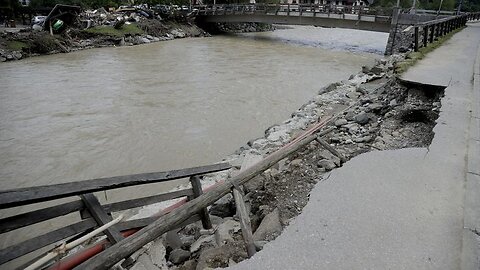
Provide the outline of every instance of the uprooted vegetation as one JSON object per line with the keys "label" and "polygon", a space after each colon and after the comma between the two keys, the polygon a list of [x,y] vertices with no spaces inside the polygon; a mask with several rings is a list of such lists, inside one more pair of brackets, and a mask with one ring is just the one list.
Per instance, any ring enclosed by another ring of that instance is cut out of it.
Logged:
{"label": "uprooted vegetation", "polygon": [[[443,88],[421,85],[414,85],[402,82],[393,76],[393,62],[395,58],[380,61],[374,68],[364,68],[362,72],[353,76],[349,80],[333,84],[322,89],[319,94],[297,111],[282,124],[273,126],[266,130],[264,137],[251,141],[225,160],[235,166],[227,172],[221,172],[207,180],[221,180],[236,174],[250,160],[257,160],[268,155],[300,135],[309,126],[334,115],[333,119],[325,125],[324,129],[333,128],[331,132],[324,136],[323,140],[336,150],[337,154],[327,150],[316,141],[259,175],[243,186],[247,207],[251,221],[254,242],[257,250],[261,250],[266,243],[275,239],[294,217],[300,214],[308,201],[310,192],[316,184],[329,176],[328,172],[340,166],[346,161],[364,152],[415,147],[427,147],[433,139],[433,129],[441,107],[440,99],[443,95]],[[155,248],[135,253],[142,263],[158,256],[154,250],[160,250],[161,262],[155,262],[159,269],[206,269],[231,266],[247,258],[247,253],[241,232],[233,196],[229,194],[216,202],[209,210],[214,229],[210,230],[202,229],[201,223],[193,223],[179,230],[172,231],[152,244]]]}

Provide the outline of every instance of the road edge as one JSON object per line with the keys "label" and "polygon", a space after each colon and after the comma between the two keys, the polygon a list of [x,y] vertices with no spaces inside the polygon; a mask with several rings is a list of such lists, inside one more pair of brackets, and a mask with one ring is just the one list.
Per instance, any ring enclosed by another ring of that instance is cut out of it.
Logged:
{"label": "road edge", "polygon": [[468,134],[468,146],[466,159],[467,165],[465,174],[464,217],[464,224],[462,240],[461,267],[462,270],[480,269],[480,195],[480,129],[480,43],[477,47],[477,54],[475,59],[473,77],[473,87],[471,95],[470,114],[470,122]]}

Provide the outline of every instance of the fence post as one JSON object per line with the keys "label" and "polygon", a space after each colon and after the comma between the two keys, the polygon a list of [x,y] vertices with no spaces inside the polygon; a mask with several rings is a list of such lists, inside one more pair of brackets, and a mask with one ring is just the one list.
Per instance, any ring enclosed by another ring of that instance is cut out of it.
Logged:
{"label": "fence post", "polygon": [[419,48],[419,31],[418,27],[415,27],[414,32],[414,51],[417,52]]}
{"label": "fence post", "polygon": [[433,43],[434,39],[435,24],[434,26],[434,24],[431,25],[430,34],[429,32],[430,36],[429,39],[429,43]]}
{"label": "fence post", "polygon": [[[200,181],[200,176],[193,176],[190,178],[190,182],[192,186],[192,189],[194,198],[196,198],[202,195],[203,193]],[[199,214],[201,218],[202,224],[205,229],[210,229],[212,228],[212,224],[209,216],[207,208],[203,208],[199,213]]]}
{"label": "fence post", "polygon": [[428,41],[428,26],[424,26],[423,29],[423,47],[427,47]]}

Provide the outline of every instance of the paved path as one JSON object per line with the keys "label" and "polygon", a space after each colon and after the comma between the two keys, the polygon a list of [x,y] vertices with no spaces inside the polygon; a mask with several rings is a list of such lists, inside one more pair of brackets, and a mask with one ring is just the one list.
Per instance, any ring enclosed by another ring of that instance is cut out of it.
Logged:
{"label": "paved path", "polygon": [[283,234],[250,259],[230,268],[234,270],[247,269],[400,269],[478,269],[479,237],[471,231],[478,226],[479,199],[475,189],[479,190],[479,127],[479,84],[473,84],[474,64],[477,57],[476,79],[480,79],[478,68],[480,60],[480,23],[468,27],[412,68],[404,75],[404,79],[440,85],[448,85],[445,97],[442,101],[442,111],[434,129],[435,136],[429,149],[421,148],[366,153],[347,162],[343,167],[332,172],[328,180],[319,183],[312,191],[309,203],[301,214],[285,230]]}

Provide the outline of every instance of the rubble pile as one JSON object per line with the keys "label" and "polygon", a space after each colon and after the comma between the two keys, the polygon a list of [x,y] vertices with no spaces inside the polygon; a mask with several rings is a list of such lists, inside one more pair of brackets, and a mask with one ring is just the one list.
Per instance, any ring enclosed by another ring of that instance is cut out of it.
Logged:
{"label": "rubble pile", "polygon": [[61,28],[53,31],[54,36],[48,31],[42,31],[43,27],[36,24],[30,29],[23,29],[18,32],[0,32],[0,62],[15,60],[37,55],[62,53],[98,47],[117,46],[129,46],[188,37],[195,37],[210,36],[204,31],[191,22],[187,13],[178,12],[174,9],[164,8],[162,12],[139,7],[129,7],[111,11],[103,9],[85,11],[76,16],[75,23],[63,24]]}
{"label": "rubble pile", "polygon": [[[387,59],[382,59],[372,68],[364,67],[362,72],[351,76],[349,80],[332,84],[320,90],[318,95],[291,115],[291,118],[279,125],[275,125],[267,129],[264,137],[250,141],[235,153],[225,159],[234,167],[230,170],[205,177],[205,181],[217,182],[237,174],[246,160],[259,160],[278,149],[302,133],[309,125],[333,115],[333,119],[325,126],[334,130],[323,137],[326,142],[342,155],[343,159],[327,150],[315,141],[289,158],[285,159],[247,183],[244,187],[246,205],[250,215],[255,246],[259,251],[270,241],[276,238],[290,221],[301,212],[308,201],[309,193],[316,183],[328,178],[330,171],[341,166],[343,162],[365,152],[410,147],[427,147],[433,138],[433,128],[441,107],[440,100],[443,94],[443,88],[421,85],[409,85],[398,80],[393,73],[394,65],[402,56],[394,56]],[[191,224],[179,230],[169,232],[162,239],[155,242],[156,248],[162,250],[160,263],[137,261],[131,269],[150,269],[145,264],[154,264],[156,269],[194,269],[199,270],[230,266],[247,258],[247,253],[241,233],[233,196],[229,193],[209,208],[213,226],[212,230],[204,230],[200,222]],[[140,253],[153,252],[154,248]]]}

